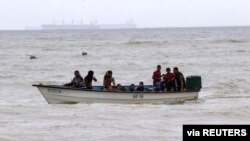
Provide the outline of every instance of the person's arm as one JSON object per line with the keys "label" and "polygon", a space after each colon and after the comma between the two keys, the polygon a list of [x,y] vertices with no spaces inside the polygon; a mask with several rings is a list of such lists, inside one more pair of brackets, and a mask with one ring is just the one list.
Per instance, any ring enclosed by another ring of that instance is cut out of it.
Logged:
{"label": "person's arm", "polygon": [[105,82],[106,84],[105,78],[104,76],[103,81],[103,87],[105,87]]}
{"label": "person's arm", "polygon": [[166,81],[167,79],[166,78],[166,74],[162,74],[163,80]]}
{"label": "person's arm", "polygon": [[180,79],[179,77],[181,84],[181,91],[185,90],[184,89],[184,84],[183,79],[184,81],[183,75],[180,75]]}
{"label": "person's arm", "polygon": [[162,76],[161,76],[155,79],[162,80]]}
{"label": "person's arm", "polygon": [[113,81],[113,86],[116,86],[114,77],[113,79],[112,83]]}
{"label": "person's arm", "polygon": [[96,83],[97,81],[97,80],[94,76],[93,79]]}

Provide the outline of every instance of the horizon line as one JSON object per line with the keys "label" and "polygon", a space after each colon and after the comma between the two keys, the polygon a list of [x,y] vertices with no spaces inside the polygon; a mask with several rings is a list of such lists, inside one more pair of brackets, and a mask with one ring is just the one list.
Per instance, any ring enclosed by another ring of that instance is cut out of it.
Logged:
{"label": "horizon line", "polygon": [[[140,29],[161,29],[165,28],[168,29],[172,28],[170,29],[179,28],[221,28],[238,27],[250,27],[250,25],[226,25],[222,26],[169,26],[163,27],[165,26],[160,27],[162,26],[156,27],[140,27],[132,28],[128,28],[126,29],[131,29],[135,30]],[[20,29],[0,29],[0,31],[39,31],[37,30],[46,31],[51,31],[56,30],[54,31],[61,30],[65,30],[63,29],[58,29],[46,30],[36,27],[26,27],[28,28]],[[127,30],[125,29],[64,29],[67,30]],[[35,28],[33,29],[27,29],[29,28]]]}

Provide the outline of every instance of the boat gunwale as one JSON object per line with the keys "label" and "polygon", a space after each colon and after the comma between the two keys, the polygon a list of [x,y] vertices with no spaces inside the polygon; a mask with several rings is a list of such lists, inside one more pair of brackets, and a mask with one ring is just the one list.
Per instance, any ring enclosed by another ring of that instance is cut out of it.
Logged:
{"label": "boat gunwale", "polygon": [[78,88],[73,88],[65,87],[61,87],[54,85],[41,85],[33,84],[32,86],[38,87],[51,88],[61,89],[70,90],[82,91],[91,92],[96,92],[111,93],[129,93],[127,94],[136,93],[151,94],[167,94],[182,93],[200,92],[202,90],[192,90],[176,91],[166,91],[162,92],[156,91],[132,91],[134,92],[126,91],[111,91],[95,90],[88,89]]}

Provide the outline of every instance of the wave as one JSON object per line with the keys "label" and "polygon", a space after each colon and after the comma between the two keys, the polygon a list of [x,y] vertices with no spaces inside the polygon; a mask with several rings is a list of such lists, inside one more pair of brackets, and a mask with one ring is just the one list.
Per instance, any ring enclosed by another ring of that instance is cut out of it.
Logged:
{"label": "wave", "polygon": [[250,96],[248,95],[231,95],[227,96],[218,96],[210,97],[206,97],[206,99],[230,99],[243,98],[250,98]]}
{"label": "wave", "polygon": [[243,53],[247,51],[245,50],[240,49],[235,52],[239,53]]}
{"label": "wave", "polygon": [[0,78],[3,79],[11,79],[18,78],[18,76],[12,75],[0,75]]}
{"label": "wave", "polygon": [[245,43],[250,42],[250,40],[244,39],[217,39],[215,40],[210,41],[213,43]]}
{"label": "wave", "polygon": [[148,44],[164,44],[169,42],[166,40],[130,40],[125,44],[131,45],[135,45]]}

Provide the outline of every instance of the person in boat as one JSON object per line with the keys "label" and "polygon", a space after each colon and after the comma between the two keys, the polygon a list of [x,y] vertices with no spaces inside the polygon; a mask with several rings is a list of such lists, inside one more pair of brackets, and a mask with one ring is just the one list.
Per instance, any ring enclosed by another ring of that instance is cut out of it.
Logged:
{"label": "person in boat", "polygon": [[161,77],[162,79],[161,70],[161,65],[157,65],[157,71],[156,69],[153,73],[152,80],[153,78],[153,85],[156,91],[162,90],[161,89]]}
{"label": "person in boat", "polygon": [[65,86],[79,88],[79,87],[83,87],[83,81],[84,83],[82,76],[81,76],[79,71],[77,69],[74,73],[75,76],[74,77],[71,82],[64,85]]}
{"label": "person in boat", "polygon": [[[114,86],[115,88],[115,80],[112,75],[112,71],[110,70],[108,71],[107,71],[104,77],[103,82],[103,89],[106,90],[112,90],[113,88]],[[113,87],[112,85],[113,83]]]}
{"label": "person in boat", "polygon": [[92,89],[92,81],[93,79],[96,83],[97,80],[94,75],[94,71],[90,70],[87,75],[84,79],[84,84],[87,89]]}
{"label": "person in boat", "polygon": [[118,83],[116,87],[116,91],[124,91],[125,90],[123,86],[119,83]]}
{"label": "person in boat", "polygon": [[176,66],[173,70],[174,74],[175,84],[175,90],[178,91],[183,91],[185,86],[185,78],[183,74],[181,73],[177,67]]}
{"label": "person in boat", "polygon": [[173,73],[172,73],[170,68],[168,68],[170,67],[166,68],[166,74],[164,74],[163,78],[165,83],[165,87],[167,91],[173,91],[174,89],[175,84],[174,81],[175,83],[175,78]]}
{"label": "person in boat", "polygon": [[146,91],[146,87],[145,89],[144,84],[141,80],[141,82],[139,82],[139,86],[137,87],[136,91]]}
{"label": "person in boat", "polygon": [[135,91],[135,84],[131,84],[129,88],[130,93],[131,92]]}

